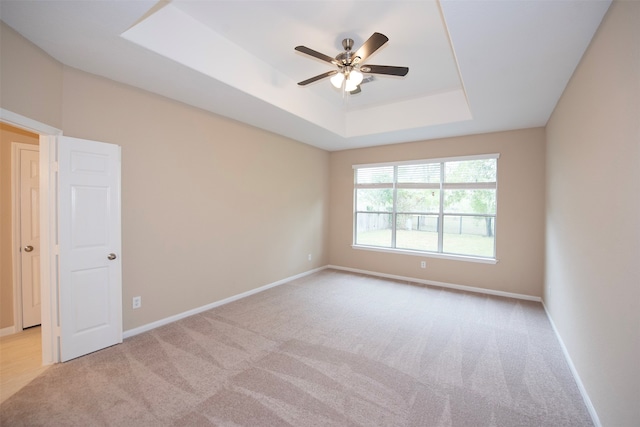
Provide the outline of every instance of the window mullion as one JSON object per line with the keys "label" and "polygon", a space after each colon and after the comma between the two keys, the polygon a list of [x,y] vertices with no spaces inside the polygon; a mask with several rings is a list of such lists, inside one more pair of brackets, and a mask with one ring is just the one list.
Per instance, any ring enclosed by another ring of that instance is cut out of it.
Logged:
{"label": "window mullion", "polygon": [[443,252],[443,241],[444,219],[444,190],[445,170],[444,163],[440,163],[440,199],[439,203],[438,226],[438,252],[441,253]]}
{"label": "window mullion", "polygon": [[392,243],[391,241],[392,248],[396,248],[396,236],[397,232],[396,228],[397,222],[397,188],[398,170],[398,166],[394,166],[393,189],[393,198],[392,221]]}

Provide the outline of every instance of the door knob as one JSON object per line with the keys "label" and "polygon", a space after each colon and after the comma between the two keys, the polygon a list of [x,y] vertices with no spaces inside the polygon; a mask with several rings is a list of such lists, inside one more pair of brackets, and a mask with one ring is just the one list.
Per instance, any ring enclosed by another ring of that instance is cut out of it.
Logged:
{"label": "door knob", "polygon": [[110,260],[115,260],[117,257],[115,253],[110,253],[107,258]]}
{"label": "door knob", "polygon": [[33,246],[29,245],[24,248],[25,253],[26,252],[32,252],[34,250]]}

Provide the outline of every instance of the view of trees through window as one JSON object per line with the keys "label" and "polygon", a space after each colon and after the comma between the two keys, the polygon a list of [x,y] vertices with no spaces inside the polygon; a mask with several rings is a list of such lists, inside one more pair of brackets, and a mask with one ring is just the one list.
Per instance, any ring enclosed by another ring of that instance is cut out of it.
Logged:
{"label": "view of trees through window", "polygon": [[480,158],[451,159],[431,162],[354,167],[356,176],[355,193],[355,245],[472,256],[479,257],[495,258],[495,237],[497,170],[497,154]]}

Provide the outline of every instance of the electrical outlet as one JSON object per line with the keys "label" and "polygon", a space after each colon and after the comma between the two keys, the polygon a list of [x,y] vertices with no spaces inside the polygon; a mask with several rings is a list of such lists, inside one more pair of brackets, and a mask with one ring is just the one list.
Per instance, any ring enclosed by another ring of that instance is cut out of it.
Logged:
{"label": "electrical outlet", "polygon": [[427,268],[426,267],[426,261],[421,261],[420,266],[423,269]]}
{"label": "electrical outlet", "polygon": [[141,307],[141,296],[136,296],[138,297],[133,297],[132,304],[133,309],[137,309]]}
{"label": "electrical outlet", "polygon": [[308,261],[311,261],[312,259],[312,254],[308,254]]}

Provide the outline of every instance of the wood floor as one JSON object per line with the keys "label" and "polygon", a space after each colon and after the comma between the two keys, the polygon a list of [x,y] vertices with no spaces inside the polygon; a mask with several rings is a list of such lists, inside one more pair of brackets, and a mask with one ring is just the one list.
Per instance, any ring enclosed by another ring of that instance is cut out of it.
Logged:
{"label": "wood floor", "polygon": [[16,334],[0,337],[0,402],[2,402],[14,394],[47,369],[49,366],[42,366],[42,358],[41,335],[40,327],[35,327]]}

